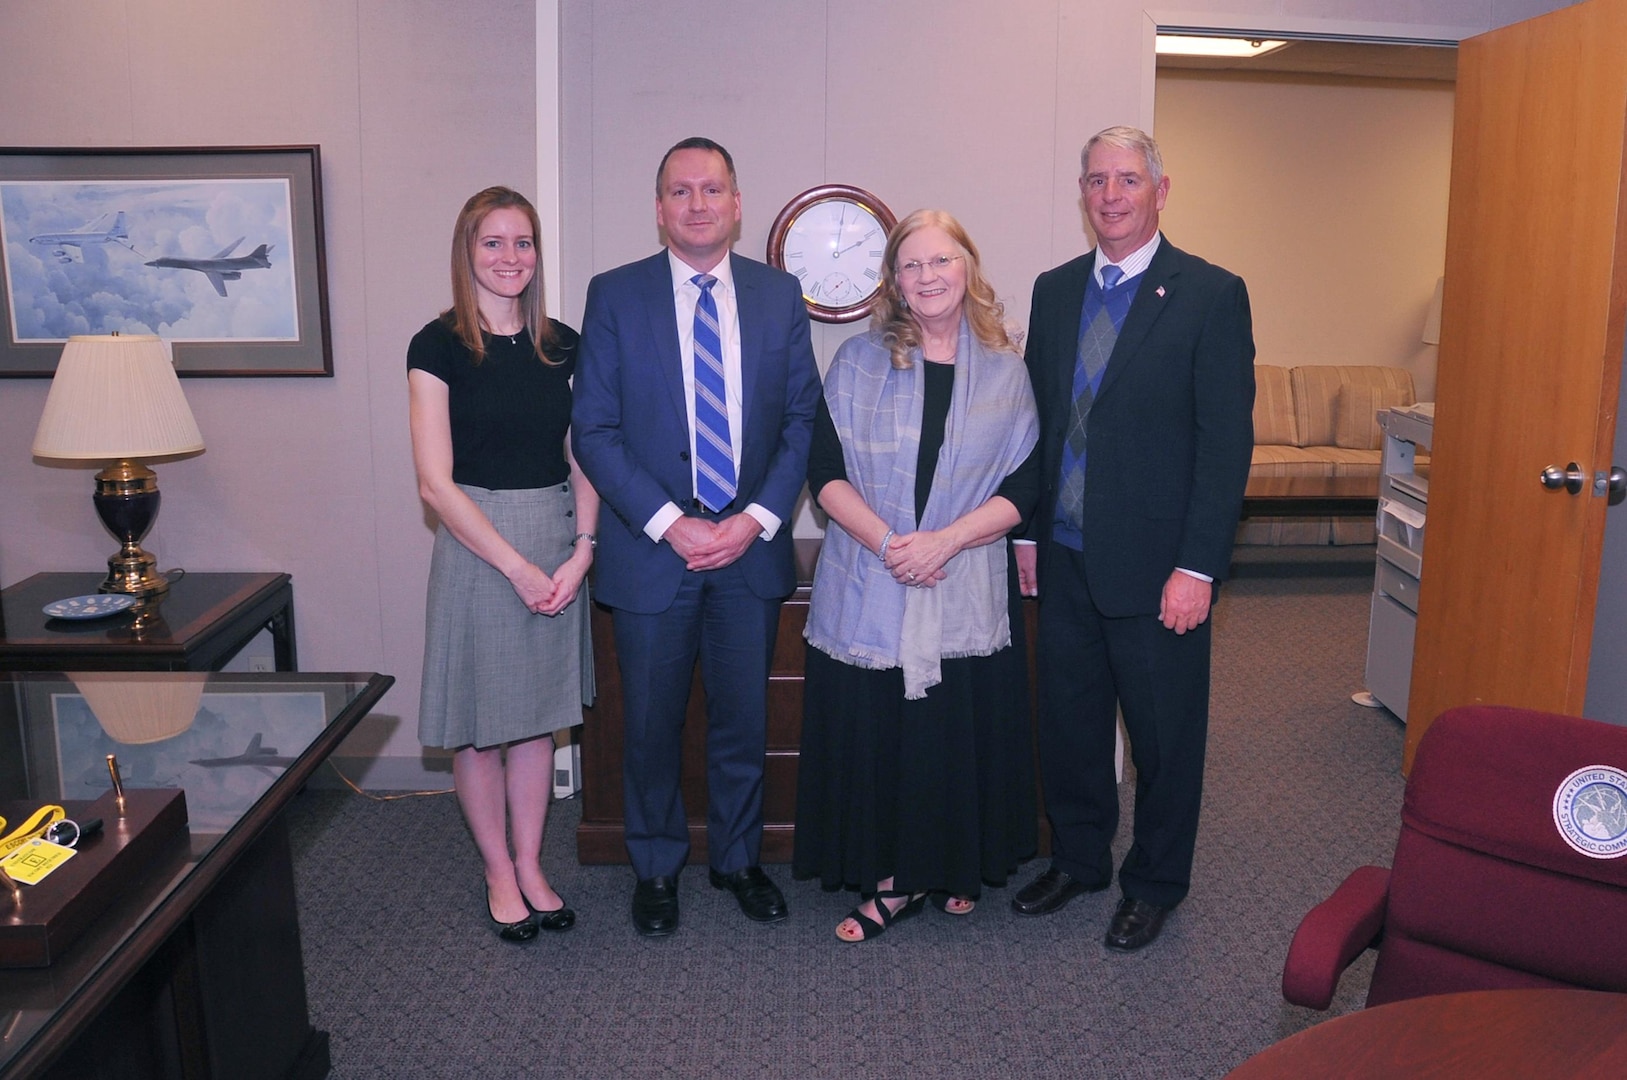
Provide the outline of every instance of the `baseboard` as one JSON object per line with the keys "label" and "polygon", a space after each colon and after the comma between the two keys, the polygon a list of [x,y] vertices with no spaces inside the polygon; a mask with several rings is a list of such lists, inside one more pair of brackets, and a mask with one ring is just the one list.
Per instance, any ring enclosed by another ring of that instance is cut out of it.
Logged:
{"label": "baseboard", "polygon": [[[451,756],[438,754],[405,756],[345,755],[336,754],[329,759],[328,766],[318,770],[309,782],[311,786],[321,789],[335,789],[348,787],[335,770],[363,790],[385,792],[444,790],[452,787]],[[579,744],[571,743],[556,749],[553,776],[553,794],[555,799],[569,798],[581,789],[582,770]]]}

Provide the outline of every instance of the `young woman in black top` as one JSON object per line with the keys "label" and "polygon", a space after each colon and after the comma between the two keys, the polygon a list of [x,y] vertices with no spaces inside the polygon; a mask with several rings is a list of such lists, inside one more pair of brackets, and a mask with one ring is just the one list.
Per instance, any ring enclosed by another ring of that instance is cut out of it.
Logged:
{"label": "young woman in black top", "polygon": [[410,423],[420,495],[439,520],[430,575],[419,733],[424,745],[454,749],[453,772],[458,798],[484,863],[488,913],[504,941],[532,941],[540,930],[566,930],[575,918],[539,866],[542,839],[552,784],[553,731],[581,722],[581,705],[591,698],[592,676],[585,577],[591,563],[599,499],[570,456],[567,437],[577,334],[544,314],[538,260],[539,218],[525,197],[498,186],[472,196],[457,218],[451,252],[453,306],[415,335],[408,350]]}

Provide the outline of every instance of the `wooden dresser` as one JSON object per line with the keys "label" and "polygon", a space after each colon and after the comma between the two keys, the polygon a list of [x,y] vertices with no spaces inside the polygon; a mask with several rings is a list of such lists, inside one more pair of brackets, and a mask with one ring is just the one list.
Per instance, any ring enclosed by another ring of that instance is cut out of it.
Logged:
{"label": "wooden dresser", "polygon": [[[770,679],[764,798],[765,829],[761,857],[763,862],[788,862],[791,858],[802,707],[805,627],[814,566],[821,543],[816,539],[794,540],[798,587],[782,607]],[[585,710],[582,737],[583,808],[578,834],[578,860],[585,864],[627,863],[624,835],[622,759],[624,734],[622,720],[623,699],[610,612],[598,605],[591,615],[598,695],[595,707]],[[705,747],[707,723],[701,678],[697,667],[685,722],[682,793],[689,823],[692,864],[704,865],[707,853]]]}
{"label": "wooden dresser", "polygon": [[[805,642],[803,636],[819,539],[795,540],[798,589],[782,607],[770,679],[764,797],[764,834],[761,853],[762,862],[790,862],[792,850],[802,709]],[[627,863],[624,835],[622,760],[623,747],[622,694],[610,612],[597,606],[591,615],[599,697],[594,708],[585,710],[582,737],[583,807],[577,842],[579,862],[586,864]],[[700,676],[697,670],[685,722],[682,790],[691,838],[690,863],[704,866],[707,856],[705,750],[706,716]],[[1038,606],[1031,601],[1024,604],[1028,641],[1033,641]],[[1041,851],[1048,850],[1048,835],[1042,811],[1040,825]],[[1029,651],[1030,701],[1034,699],[1034,659]]]}

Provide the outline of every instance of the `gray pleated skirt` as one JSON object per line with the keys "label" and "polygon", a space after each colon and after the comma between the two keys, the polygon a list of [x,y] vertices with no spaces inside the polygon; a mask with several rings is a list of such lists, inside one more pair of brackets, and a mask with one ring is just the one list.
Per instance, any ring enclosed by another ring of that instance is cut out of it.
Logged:
{"label": "gray pleated skirt", "polygon": [[[429,579],[420,718],[420,741],[428,747],[488,747],[538,736],[581,723],[583,704],[593,701],[593,675],[587,582],[569,607],[554,618],[535,614],[526,608],[504,576],[454,538],[442,524],[436,533]],[[459,485],[480,507],[500,534],[531,562],[551,574],[571,555],[571,540],[579,531],[569,484],[540,489],[495,490]]]}

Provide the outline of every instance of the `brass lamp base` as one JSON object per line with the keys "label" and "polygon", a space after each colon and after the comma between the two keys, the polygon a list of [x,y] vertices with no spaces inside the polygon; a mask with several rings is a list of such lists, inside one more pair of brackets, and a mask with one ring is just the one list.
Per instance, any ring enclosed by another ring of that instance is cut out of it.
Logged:
{"label": "brass lamp base", "polygon": [[156,518],[161,498],[153,471],[138,462],[120,461],[97,472],[93,502],[103,523],[121,542],[121,549],[108,559],[109,575],[99,587],[100,593],[118,593],[144,597],[167,592],[170,581],[156,571],[156,558],[141,548],[140,543]]}
{"label": "brass lamp base", "polygon": [[156,571],[156,558],[138,545],[134,545],[129,549],[123,547],[108,559],[109,575],[98,587],[98,593],[119,593],[142,597],[152,596],[168,592],[170,582],[166,577]]}

